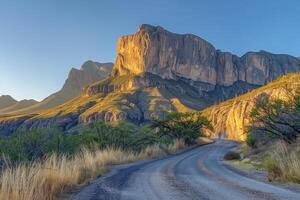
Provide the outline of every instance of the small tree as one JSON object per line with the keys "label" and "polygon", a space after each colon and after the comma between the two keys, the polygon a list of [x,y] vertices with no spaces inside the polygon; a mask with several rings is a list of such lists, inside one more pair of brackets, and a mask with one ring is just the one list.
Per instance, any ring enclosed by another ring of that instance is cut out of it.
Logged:
{"label": "small tree", "polygon": [[207,128],[212,129],[212,127],[210,123],[207,118],[198,113],[182,113],[172,112],[174,113],[170,113],[163,119],[153,119],[153,126],[157,128],[158,128],[159,132],[162,136],[166,135],[172,138],[183,139],[184,139],[186,143],[193,143],[199,136],[203,135],[202,128]]}
{"label": "small tree", "polygon": [[284,140],[289,143],[293,142],[300,134],[300,95],[299,91],[292,92],[285,88],[283,88],[287,98],[283,100],[278,98],[271,98],[269,95],[265,94],[260,95],[256,100],[255,105],[251,113],[252,123],[253,124],[250,128],[251,132],[260,134],[267,133],[273,137],[277,137]]}

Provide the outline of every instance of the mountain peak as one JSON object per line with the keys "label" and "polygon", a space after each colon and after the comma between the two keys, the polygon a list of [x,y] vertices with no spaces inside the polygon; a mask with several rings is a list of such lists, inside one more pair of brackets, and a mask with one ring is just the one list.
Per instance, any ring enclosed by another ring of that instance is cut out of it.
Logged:
{"label": "mountain peak", "polygon": [[94,62],[90,60],[89,60],[85,62],[84,62],[81,67],[81,70],[89,69],[92,68],[96,68],[97,66],[98,65]]}
{"label": "mountain peak", "polygon": [[1,95],[0,98],[0,109],[6,108],[7,107],[13,105],[18,102],[18,101],[14,99],[14,98],[9,95]]}
{"label": "mountain peak", "polygon": [[154,32],[159,30],[160,31],[168,31],[166,30],[162,27],[160,26],[156,26],[148,24],[142,24],[138,27],[138,31],[147,31]]}
{"label": "mountain peak", "polygon": [[265,51],[245,53],[241,58],[229,52],[223,52],[215,49],[213,45],[199,37],[191,34],[178,34],[170,32],[159,26],[154,26],[147,24],[141,24],[137,32],[131,35],[120,37],[118,41],[117,56],[114,69],[112,74],[115,76],[120,75],[148,73],[160,76],[161,78],[174,80],[185,79],[195,82],[200,82],[211,85],[213,87],[217,85],[230,86],[236,82],[241,81],[256,85],[261,85],[274,79],[279,75],[299,70],[299,60],[292,56],[281,54],[272,54]]}

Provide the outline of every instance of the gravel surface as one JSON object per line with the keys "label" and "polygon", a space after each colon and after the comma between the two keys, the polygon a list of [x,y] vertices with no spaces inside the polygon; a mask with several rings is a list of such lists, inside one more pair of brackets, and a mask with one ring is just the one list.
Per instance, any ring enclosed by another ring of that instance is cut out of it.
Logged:
{"label": "gravel surface", "polygon": [[102,199],[145,200],[169,200],[167,199],[178,200],[190,199],[213,200],[252,200],[269,199],[300,200],[300,193],[247,176],[229,166],[223,160],[224,153],[237,146],[237,144],[231,141],[219,140],[214,143],[189,150],[163,159],[139,162],[131,164],[115,166],[107,175],[96,180],[91,184],[82,189],[79,193],[73,195],[70,199],[75,200],[98,200]]}

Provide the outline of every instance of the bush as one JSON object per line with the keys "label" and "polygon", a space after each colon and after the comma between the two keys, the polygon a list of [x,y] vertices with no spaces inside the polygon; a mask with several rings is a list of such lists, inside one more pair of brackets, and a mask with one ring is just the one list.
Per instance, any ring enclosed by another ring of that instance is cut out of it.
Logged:
{"label": "bush", "polygon": [[239,160],[241,158],[239,153],[234,151],[231,151],[227,152],[224,156],[224,160]]}
{"label": "bush", "polygon": [[253,133],[249,133],[247,136],[246,141],[247,145],[253,148],[253,147],[257,147],[256,146],[257,139],[255,134]]}
{"label": "bush", "polygon": [[295,142],[297,138],[300,134],[300,91],[293,91],[286,88],[282,88],[285,95],[285,99],[281,99],[269,96],[268,94],[263,94],[257,97],[254,107],[251,112],[252,125],[249,130],[256,133],[261,134],[267,134],[273,137],[279,138],[284,140],[289,143]]}
{"label": "bush", "polygon": [[19,130],[9,136],[4,136],[0,137],[0,154],[6,156],[13,162],[29,161],[43,158],[45,156],[53,153],[60,154],[71,155],[78,151],[83,147],[90,149],[96,147],[102,149],[113,146],[125,150],[132,150],[137,152],[146,147],[158,142],[158,137],[152,130],[146,127],[138,127],[132,124],[124,122],[114,125],[101,122],[96,122],[87,126],[83,126],[78,134],[66,134],[60,129],[55,127],[51,128],[43,128],[28,130]]}

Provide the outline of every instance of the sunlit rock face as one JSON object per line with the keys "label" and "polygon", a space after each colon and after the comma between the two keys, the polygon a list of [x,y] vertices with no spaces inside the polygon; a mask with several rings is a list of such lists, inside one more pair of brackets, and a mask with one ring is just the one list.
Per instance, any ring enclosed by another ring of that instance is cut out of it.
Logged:
{"label": "sunlit rock face", "polygon": [[137,74],[144,72],[147,72],[161,76],[162,78],[175,79],[176,76],[185,77],[195,81],[200,81],[215,84],[217,79],[216,74],[216,50],[211,44],[200,38],[191,34],[181,35],[169,32],[160,27],[156,27],[148,25],[141,25],[136,33],[132,35],[121,37],[118,39],[117,55],[114,73],[117,75],[122,75],[130,73]]}
{"label": "sunlit rock face", "polygon": [[136,33],[132,35],[124,36],[119,38],[118,42],[116,63],[113,71],[113,75],[139,74],[145,72],[147,72],[158,75],[166,79],[172,79],[185,78],[193,81],[202,82],[214,85],[230,86],[237,81],[242,81],[256,85],[262,85],[272,80],[280,75],[299,70],[298,64],[300,63],[297,58],[287,55],[272,54],[264,51],[247,53],[243,56],[239,57],[228,52],[222,52],[215,49],[213,45],[197,36],[189,34],[178,34],[172,33],[158,26],[145,25],[141,25]]}
{"label": "sunlit rock face", "polygon": [[292,92],[300,89],[300,73],[294,73],[282,77],[260,88],[254,90],[248,93],[235,98],[216,105],[210,107],[204,110],[203,113],[211,122],[214,128],[213,132],[207,130],[206,134],[216,137],[223,135],[227,138],[237,140],[245,140],[248,132],[248,128],[251,124],[250,114],[255,104],[255,100],[258,96],[263,95],[268,95],[272,98],[279,98],[286,101],[287,95],[286,91]]}
{"label": "sunlit rock face", "polygon": [[[199,111],[210,106],[245,93],[267,83],[280,75],[299,70],[300,59],[287,55],[272,54],[264,51],[246,53],[242,58],[229,52],[224,52],[215,49],[213,45],[197,36],[189,34],[178,34],[172,33],[162,28],[149,25],[141,25],[135,34],[120,37],[118,41],[116,61],[110,76],[103,80],[101,74],[107,75],[110,71],[99,63],[87,62],[83,65],[81,70],[72,70],[66,83],[62,90],[54,95],[55,98],[46,98],[48,107],[50,101],[55,103],[50,105],[59,105],[50,99],[56,99],[58,94],[69,97],[75,97],[69,90],[76,91],[76,98],[67,101],[59,106],[39,112],[34,111],[33,116],[0,118],[0,134],[8,134],[20,127],[33,128],[48,127],[53,124],[68,131],[81,125],[99,121],[113,122],[123,120],[127,120],[137,124],[143,124],[156,117],[161,118],[169,112],[176,112]],[[212,122],[215,128],[215,132],[209,134],[216,135],[223,134],[229,138],[241,140],[246,139],[245,131],[249,120],[247,116],[253,105],[255,94],[246,99],[238,99],[207,109],[204,113]]]}

